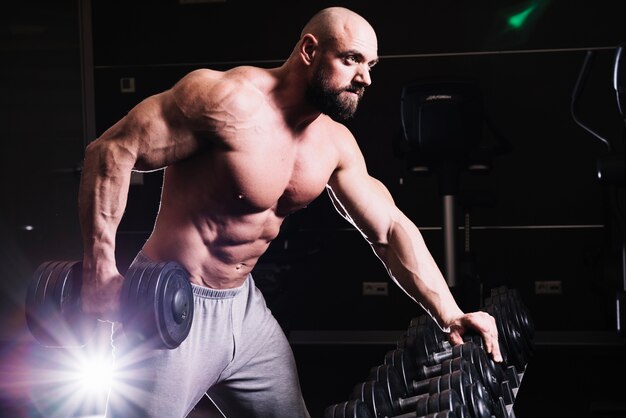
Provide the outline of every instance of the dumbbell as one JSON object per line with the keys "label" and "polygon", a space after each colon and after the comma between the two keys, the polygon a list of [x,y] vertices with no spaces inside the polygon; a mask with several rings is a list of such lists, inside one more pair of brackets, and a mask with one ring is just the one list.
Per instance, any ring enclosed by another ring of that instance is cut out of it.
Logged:
{"label": "dumbbell", "polygon": [[481,309],[500,318],[499,327],[507,338],[500,342],[507,347],[509,354],[508,364],[514,364],[520,370],[524,370],[525,366],[528,362],[534,350],[534,330],[530,316],[515,291],[503,287],[496,290],[492,289],[492,295],[485,300],[485,306]]}
{"label": "dumbbell", "polygon": [[503,358],[505,365],[514,365],[520,370],[524,371],[527,361],[522,348],[524,343],[518,330],[511,326],[511,324],[504,313],[502,306],[491,304],[485,306],[481,309],[489,313],[496,319],[496,323],[498,330],[498,337],[501,350],[507,354]]}
{"label": "dumbbell", "polygon": [[[499,343],[505,366],[515,365],[518,370],[523,371],[532,352],[533,344],[532,340],[534,332],[531,320],[527,310],[514,290],[501,287],[492,290],[490,296],[481,310],[489,313],[496,319],[499,335]],[[435,325],[430,328],[437,333],[434,334],[438,342],[448,341],[446,336],[430,316],[424,315],[412,320],[409,329],[414,325],[421,323],[430,322]],[[474,333],[465,333],[464,340],[471,339],[483,346],[481,337]]]}
{"label": "dumbbell", "polygon": [[[355,399],[335,404],[328,407],[324,410],[323,418],[374,418],[364,402],[359,399]],[[426,415],[420,415],[418,416],[412,413],[405,414],[401,417],[407,418],[409,417],[420,418],[460,418],[461,416],[450,410],[436,412]]]}
{"label": "dumbbell", "polygon": [[[467,343],[471,342],[479,347],[483,352],[477,356],[480,361],[476,366],[482,379],[484,384],[495,399],[502,396],[507,404],[513,403],[512,389],[518,387],[519,383],[518,375],[515,366],[508,366],[497,363],[484,352],[484,341],[478,334],[470,333],[466,333],[463,340]],[[419,355],[423,356],[436,351],[447,352],[447,350],[452,350],[452,345],[447,341],[443,332],[431,317],[427,315],[412,319],[405,346],[414,351],[417,347]]]}
{"label": "dumbbell", "polygon": [[482,381],[475,367],[469,361],[462,357],[458,357],[447,359],[438,364],[432,366],[416,365],[406,350],[401,348],[397,348],[389,351],[385,354],[384,364],[388,364],[393,366],[400,376],[405,385],[406,390],[410,393],[413,380],[422,380],[451,373],[455,371],[461,370],[465,371],[471,381]]}
{"label": "dumbbell", "polygon": [[395,411],[405,412],[412,409],[415,403],[425,395],[439,393],[444,390],[452,390],[458,393],[463,404],[467,405],[471,416],[475,418],[490,418],[493,414],[498,418],[506,416],[506,409],[503,404],[503,413],[497,413],[492,409],[493,402],[483,385],[479,381],[471,382],[467,373],[461,370],[419,381],[413,381],[411,385],[411,391],[407,392],[401,378],[393,366],[386,364],[376,366],[370,371],[369,380],[375,380],[382,384],[392,402]]}
{"label": "dumbbell", "polygon": [[[193,295],[188,273],[176,262],[136,262],[126,272],[120,298],[120,319],[125,333],[132,342],[155,348],[176,348],[189,334],[193,318]],[[36,340],[45,347],[82,347],[93,333],[98,319],[81,311],[80,293],[82,285],[82,261],[48,261],[41,264],[35,272],[28,286],[25,306],[27,326]]]}
{"label": "dumbbell", "polygon": [[448,359],[459,357],[463,357],[475,367],[483,384],[490,392],[495,399],[501,396],[501,380],[498,375],[493,362],[490,361],[485,351],[472,341],[467,341],[461,344],[455,346],[441,347],[434,341],[431,333],[426,328],[418,326],[406,346],[418,368],[425,366],[434,366]]}
{"label": "dumbbell", "polygon": [[361,399],[354,399],[332,405],[328,407],[324,410],[324,418],[373,418],[366,404]]}
{"label": "dumbbell", "polygon": [[486,300],[486,304],[493,303],[497,303],[511,307],[512,320],[517,323],[518,328],[521,330],[525,339],[530,342],[534,341],[534,324],[529,310],[522,300],[517,290],[513,288],[509,288],[505,286],[501,286],[490,289],[490,295]]}
{"label": "dumbbell", "polygon": [[388,351],[385,357],[385,363],[393,367],[403,384],[408,394],[416,394],[418,391],[417,386],[419,381],[424,381],[434,377],[446,375],[456,372],[462,371],[470,383],[476,383],[482,389],[487,390],[487,395],[493,411],[496,416],[500,416],[502,411],[506,409],[506,405],[512,404],[514,400],[514,395],[511,387],[503,382],[490,381],[494,388],[490,390],[485,386],[481,377],[473,364],[465,358],[461,357],[457,357],[445,360],[438,364],[431,366],[415,366],[411,361],[405,350],[401,349],[396,349]]}
{"label": "dumbbell", "polygon": [[[430,316],[423,315],[412,319],[411,326],[409,330],[413,329],[412,333],[415,334],[415,329],[422,327],[419,332],[426,332],[430,331],[432,334],[430,343],[434,349],[447,349],[452,346],[447,339],[446,335]],[[488,361],[495,372],[498,379],[502,381],[509,380],[512,387],[517,387],[514,381],[519,381],[517,366],[507,364],[507,353],[504,346],[500,344],[502,354],[504,361],[501,363],[496,363],[490,356],[486,356]],[[484,350],[484,341],[480,335],[472,331],[464,333],[463,341],[472,341]],[[432,341],[433,338],[436,342]]]}
{"label": "dumbbell", "polygon": [[375,380],[369,380],[355,386],[351,396],[351,400],[358,399],[362,401],[367,405],[370,412],[375,418],[402,418],[426,416],[429,414],[446,411],[453,411],[460,418],[470,418],[469,409],[462,401],[459,395],[455,391],[447,389],[432,395],[426,394],[415,400],[413,409],[409,412],[401,412],[393,407],[392,402],[381,383]]}

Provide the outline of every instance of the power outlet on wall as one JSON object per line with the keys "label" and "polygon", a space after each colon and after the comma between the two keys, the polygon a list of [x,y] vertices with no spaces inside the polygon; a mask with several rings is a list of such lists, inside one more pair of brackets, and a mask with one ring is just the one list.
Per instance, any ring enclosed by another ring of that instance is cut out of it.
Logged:
{"label": "power outlet on wall", "polygon": [[363,288],[362,292],[364,296],[388,296],[388,283],[384,282],[363,282]]}
{"label": "power outlet on wall", "polygon": [[562,281],[535,281],[535,294],[558,295],[562,294]]}

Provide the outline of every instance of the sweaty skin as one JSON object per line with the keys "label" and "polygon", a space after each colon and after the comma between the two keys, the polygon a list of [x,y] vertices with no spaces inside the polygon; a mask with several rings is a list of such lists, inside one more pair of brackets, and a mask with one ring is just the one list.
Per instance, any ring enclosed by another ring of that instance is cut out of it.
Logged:
{"label": "sweaty skin", "polygon": [[307,25],[288,60],[281,67],[270,69],[242,66],[223,72],[201,69],[191,72],[166,91],[144,100],[87,147],[79,194],[80,217],[84,244],[83,311],[114,321],[119,311],[119,294],[124,279],[115,265],[115,235],[126,205],[131,171],[165,170],[160,208],[153,231],[142,249],[150,259],[176,261],[186,268],[194,284],[220,289],[240,286],[277,234],[286,216],[304,207],[326,190],[340,214],[360,230],[397,284],[432,315],[443,328],[449,328],[452,343],[459,344],[464,330],[472,327],[483,334],[487,350],[497,361],[501,361],[494,318],[484,312],[462,313],[416,227],[396,206],[384,185],[370,176],[355,138],[346,127],[325,114],[307,96],[307,87],[323,79],[326,87],[337,92],[336,98],[345,108],[354,110],[365,88],[371,84],[370,69],[377,61],[377,40],[373,28],[361,17],[343,8],[330,8]]}

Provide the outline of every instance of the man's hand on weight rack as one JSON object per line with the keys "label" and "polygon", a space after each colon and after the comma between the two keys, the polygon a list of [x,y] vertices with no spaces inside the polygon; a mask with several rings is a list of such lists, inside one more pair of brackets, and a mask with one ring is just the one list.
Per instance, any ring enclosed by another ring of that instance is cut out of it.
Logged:
{"label": "man's hand on weight rack", "polygon": [[503,361],[498,340],[498,332],[495,319],[487,313],[482,311],[473,312],[467,313],[457,318],[449,325],[450,331],[449,338],[451,343],[455,345],[463,343],[463,334],[469,330],[474,330],[480,333],[484,341],[485,351],[491,355],[494,361],[499,362]]}

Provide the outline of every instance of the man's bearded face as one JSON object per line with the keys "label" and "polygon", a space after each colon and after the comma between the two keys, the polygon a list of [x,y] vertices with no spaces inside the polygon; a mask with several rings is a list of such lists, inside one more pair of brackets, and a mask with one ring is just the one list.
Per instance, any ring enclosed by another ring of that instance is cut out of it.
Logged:
{"label": "man's bearded face", "polygon": [[346,120],[351,118],[355,114],[358,104],[364,93],[364,87],[352,83],[347,86],[333,89],[330,85],[330,77],[322,66],[318,66],[315,71],[314,75],[307,89],[307,100],[321,112],[336,120]]}

